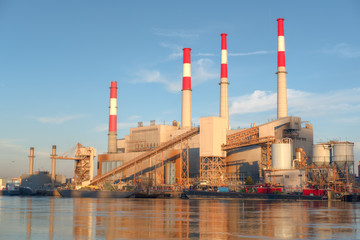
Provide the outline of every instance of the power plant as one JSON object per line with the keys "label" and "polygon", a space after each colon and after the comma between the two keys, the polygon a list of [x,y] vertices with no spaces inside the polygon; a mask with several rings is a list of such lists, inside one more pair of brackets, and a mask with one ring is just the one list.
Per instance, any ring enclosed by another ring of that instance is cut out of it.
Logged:
{"label": "power plant", "polygon": [[[285,54],[284,19],[278,18],[277,95],[277,119],[257,126],[253,123],[249,129],[231,129],[229,122],[229,95],[227,37],[226,33],[221,33],[221,59],[219,116],[200,117],[200,125],[194,128],[192,120],[191,48],[183,48],[183,63],[181,124],[174,120],[171,125],[161,124],[151,121],[148,125],[138,121],[138,126],[129,130],[129,134],[122,138],[117,138],[117,81],[110,82],[110,94],[108,148],[107,153],[98,154],[97,165],[97,177],[92,177],[93,161],[97,150],[77,144],[76,157],[56,156],[56,146],[53,145],[51,178],[54,182],[56,159],[76,160],[75,176],[77,185],[99,185],[109,182],[113,184],[126,184],[169,187],[179,186],[186,189],[192,186],[225,186],[234,189],[245,184],[250,177],[255,185],[279,187],[285,192],[299,192],[308,187],[345,190],[354,186],[354,165],[353,142],[333,142],[313,144],[313,126],[308,121],[304,121],[298,116],[288,116]],[[30,160],[30,175],[33,170],[33,151]]]}

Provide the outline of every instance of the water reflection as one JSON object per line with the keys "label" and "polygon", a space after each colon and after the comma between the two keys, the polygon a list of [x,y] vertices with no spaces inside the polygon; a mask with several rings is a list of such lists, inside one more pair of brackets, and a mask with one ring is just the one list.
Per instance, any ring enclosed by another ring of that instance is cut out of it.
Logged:
{"label": "water reflection", "polygon": [[129,238],[138,239],[200,238],[207,239],[227,239],[256,237],[261,236],[276,239],[284,238],[289,239],[330,238],[336,236],[340,238],[354,238],[356,233],[353,225],[356,218],[350,204],[345,203],[323,202],[274,202],[252,201],[220,200],[208,200],[152,199],[140,200],[136,199],[130,200],[110,200],[74,199],[74,239],[103,237],[107,239]]}
{"label": "water reflection", "polygon": [[32,223],[31,225],[32,211],[32,199],[30,198],[28,199],[27,200],[27,210],[26,217],[27,221],[26,230],[26,239],[29,240],[31,236],[31,227]]}
{"label": "water reflection", "polygon": [[360,203],[326,202],[288,202],[266,201],[216,200],[149,199],[86,199],[36,198],[0,197],[0,239],[121,239],[232,239],[247,238],[284,239],[311,239],[328,238],[341,239],[359,239],[359,226]]}
{"label": "water reflection", "polygon": [[188,201],[166,200],[162,199],[148,200],[140,200],[136,199],[128,200],[121,199],[107,200],[79,199],[74,199],[74,239],[98,237],[105,237],[106,239],[131,238],[135,238],[139,239],[146,238],[187,238],[189,234],[190,211],[189,210],[190,206]]}

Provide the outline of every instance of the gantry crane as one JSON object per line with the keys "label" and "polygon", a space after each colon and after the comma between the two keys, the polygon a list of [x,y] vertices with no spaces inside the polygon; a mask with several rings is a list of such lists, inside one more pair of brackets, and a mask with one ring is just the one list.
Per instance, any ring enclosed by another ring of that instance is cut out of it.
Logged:
{"label": "gantry crane", "polygon": [[58,156],[56,153],[56,146],[53,146],[53,150],[52,154],[50,158],[53,160],[52,165],[52,176],[53,182],[55,179],[55,163],[56,159],[71,160],[75,160],[74,181],[75,185],[88,185],[91,180],[93,179],[93,175],[94,165],[93,163],[96,156],[96,149],[92,147],[86,147],[79,143],[72,148],[63,154]]}

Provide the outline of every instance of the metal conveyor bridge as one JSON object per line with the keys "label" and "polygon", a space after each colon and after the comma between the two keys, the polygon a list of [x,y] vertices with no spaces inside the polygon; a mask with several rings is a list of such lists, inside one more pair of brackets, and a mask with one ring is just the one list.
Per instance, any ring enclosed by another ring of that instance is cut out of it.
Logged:
{"label": "metal conveyor bridge", "polygon": [[[132,167],[136,168],[136,165],[139,165],[144,161],[165,151],[176,145],[181,143],[184,141],[189,139],[194,136],[198,134],[200,130],[198,126],[180,135],[175,137],[172,139],[162,144],[156,148],[143,154],[142,154],[127,162],[122,165],[115,168],[105,173],[94,178],[90,183],[90,185],[96,185],[117,174],[125,171]],[[187,157],[187,164],[184,164],[188,172],[188,154]],[[164,159],[161,161],[165,161]]]}

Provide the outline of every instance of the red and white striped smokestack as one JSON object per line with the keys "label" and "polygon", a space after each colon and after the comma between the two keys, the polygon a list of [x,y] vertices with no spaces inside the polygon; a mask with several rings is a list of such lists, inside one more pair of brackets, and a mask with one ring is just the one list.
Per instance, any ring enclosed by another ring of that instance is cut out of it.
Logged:
{"label": "red and white striped smokestack", "polygon": [[277,113],[278,119],[284,117],[288,117],[287,96],[286,77],[287,71],[286,73],[285,60],[285,46],[284,31],[283,18],[279,18],[277,19],[278,23],[278,73],[277,71],[278,78],[277,76],[278,81],[277,106]]}
{"label": "red and white striped smokestack", "polygon": [[226,120],[226,128],[229,129],[229,113],[228,94],[228,84],[229,86],[228,77],[228,70],[227,66],[228,62],[227,57],[227,43],[226,39],[227,35],[226,33],[222,33],[221,36],[221,80],[219,84],[220,86],[220,117],[225,118]]}
{"label": "red and white striped smokestack", "polygon": [[191,59],[190,51],[191,53],[191,48],[184,48],[183,51],[183,77],[182,98],[182,127],[190,127],[192,126],[191,105]]}
{"label": "red and white striped smokestack", "polygon": [[108,144],[108,151],[109,153],[113,153],[117,151],[116,141],[117,137],[117,84],[116,80],[111,82],[110,91],[110,105],[109,124]]}

